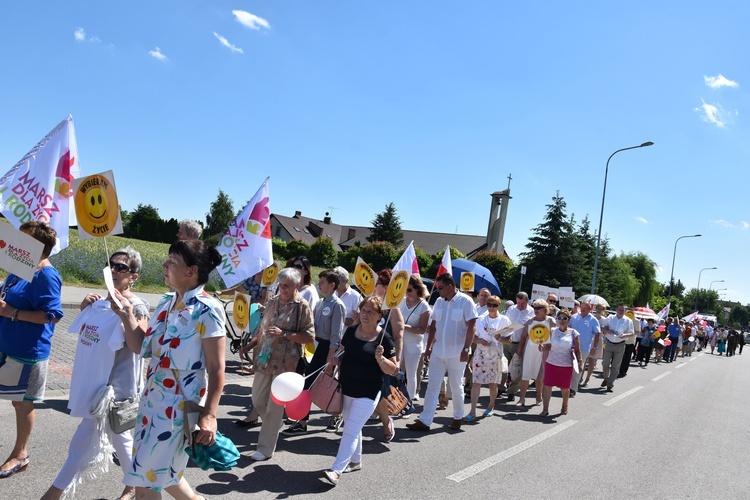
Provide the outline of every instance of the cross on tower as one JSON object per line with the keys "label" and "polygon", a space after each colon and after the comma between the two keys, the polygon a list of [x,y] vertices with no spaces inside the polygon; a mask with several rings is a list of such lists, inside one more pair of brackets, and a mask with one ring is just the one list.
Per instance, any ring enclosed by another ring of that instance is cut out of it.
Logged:
{"label": "cross on tower", "polygon": [[507,176],[509,182],[508,183],[508,189],[510,189],[510,185],[512,178],[512,174],[509,174],[508,177]]}

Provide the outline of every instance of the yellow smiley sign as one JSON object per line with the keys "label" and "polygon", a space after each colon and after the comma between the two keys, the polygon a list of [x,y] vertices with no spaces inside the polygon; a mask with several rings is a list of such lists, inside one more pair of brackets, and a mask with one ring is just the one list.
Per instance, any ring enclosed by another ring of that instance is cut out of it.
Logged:
{"label": "yellow smiley sign", "polygon": [[267,287],[271,286],[276,280],[279,270],[279,264],[275,262],[272,264],[263,271],[262,278],[262,283]]}
{"label": "yellow smiley sign", "polygon": [[628,310],[625,314],[629,319],[633,320],[635,317],[634,313],[632,310]]}
{"label": "yellow smiley sign", "polygon": [[462,272],[460,280],[460,290],[463,292],[473,292],[475,283],[475,276],[473,272]]}
{"label": "yellow smiley sign", "polygon": [[529,330],[529,337],[531,341],[537,344],[542,344],[548,341],[550,337],[550,331],[547,325],[543,323],[538,323],[531,326]]}
{"label": "yellow smiley sign", "polygon": [[74,180],[76,186],[74,198],[74,203],[79,230],[90,236],[102,237],[111,234],[118,234],[122,232],[119,206],[113,178],[112,171],[108,171]]}
{"label": "yellow smiley sign", "polygon": [[392,309],[398,307],[405,295],[408,285],[409,277],[409,273],[403,269],[393,274],[385,295],[385,304],[387,308]]}
{"label": "yellow smiley sign", "polygon": [[374,293],[376,281],[376,276],[373,270],[359,257],[354,271],[355,283],[360,292],[365,296],[369,296]]}
{"label": "yellow smiley sign", "polygon": [[245,331],[248,325],[250,312],[247,296],[241,293],[236,293],[233,308],[233,315],[235,324],[241,331]]}

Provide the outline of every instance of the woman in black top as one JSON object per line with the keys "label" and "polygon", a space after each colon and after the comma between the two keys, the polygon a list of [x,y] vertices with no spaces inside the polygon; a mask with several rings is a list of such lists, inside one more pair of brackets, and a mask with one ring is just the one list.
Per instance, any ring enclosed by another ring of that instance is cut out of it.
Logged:
{"label": "woman in black top", "polygon": [[378,324],[383,317],[382,302],[379,297],[367,297],[360,304],[360,324],[349,327],[344,334],[341,345],[344,350],[340,358],[335,358],[333,363],[341,363],[340,378],[344,398],[343,407],[344,429],[338,452],[331,469],[324,471],[325,478],[335,487],[342,473],[361,470],[362,436],[362,429],[368,418],[373,412],[379,400],[383,373],[393,373],[397,368],[395,357],[395,349],[392,339],[382,331]]}

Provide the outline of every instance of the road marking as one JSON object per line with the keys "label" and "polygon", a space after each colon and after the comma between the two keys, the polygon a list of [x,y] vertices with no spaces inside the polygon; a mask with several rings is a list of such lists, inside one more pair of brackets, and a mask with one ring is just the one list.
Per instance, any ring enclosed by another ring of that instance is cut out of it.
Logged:
{"label": "road marking", "polygon": [[610,406],[631,395],[644,387],[642,386],[637,386],[632,389],[613,398],[602,404],[605,406]]}
{"label": "road marking", "polygon": [[668,371],[652,379],[651,380],[655,382],[665,377],[671,373],[671,371]]}
{"label": "road marking", "polygon": [[687,363],[683,363],[678,365],[677,365],[675,369],[679,369],[687,365],[685,364]]}
{"label": "road marking", "polygon": [[697,359],[697,357],[693,358],[694,357],[689,357],[691,358],[687,361],[693,361]]}
{"label": "road marking", "polygon": [[554,427],[536,436],[518,444],[506,450],[473,465],[447,477],[447,479],[457,482],[460,482],[473,476],[547,439],[559,433],[577,423],[577,420],[569,420]]}

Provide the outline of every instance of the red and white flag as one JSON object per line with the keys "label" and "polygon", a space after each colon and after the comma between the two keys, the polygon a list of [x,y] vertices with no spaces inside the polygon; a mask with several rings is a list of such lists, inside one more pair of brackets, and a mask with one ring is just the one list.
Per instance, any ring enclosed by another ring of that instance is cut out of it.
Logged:
{"label": "red and white flag", "polygon": [[72,180],[81,176],[73,119],[70,115],[48,134],[0,179],[0,210],[13,226],[17,228],[24,223],[34,220],[44,221],[57,232],[57,243],[52,251],[53,255],[69,245],[69,226],[77,224],[73,203]]}
{"label": "red and white flag", "polygon": [[440,276],[441,274],[448,273],[452,275],[452,262],[450,254],[450,247],[451,246],[447,245],[441,262],[438,268],[436,276]]}
{"label": "red and white flag", "polygon": [[663,320],[668,316],[670,309],[670,304],[672,303],[668,303],[657,315],[659,321]]}
{"label": "red and white flag", "polygon": [[412,241],[405,250],[395,265],[392,269],[393,274],[400,270],[405,270],[411,275],[420,275],[420,273],[415,251]]}
{"label": "red and white flag", "polygon": [[229,288],[251,277],[270,266],[273,262],[269,196],[268,177],[228,230],[222,237],[217,249],[222,256],[222,262],[217,269],[225,283]]}

